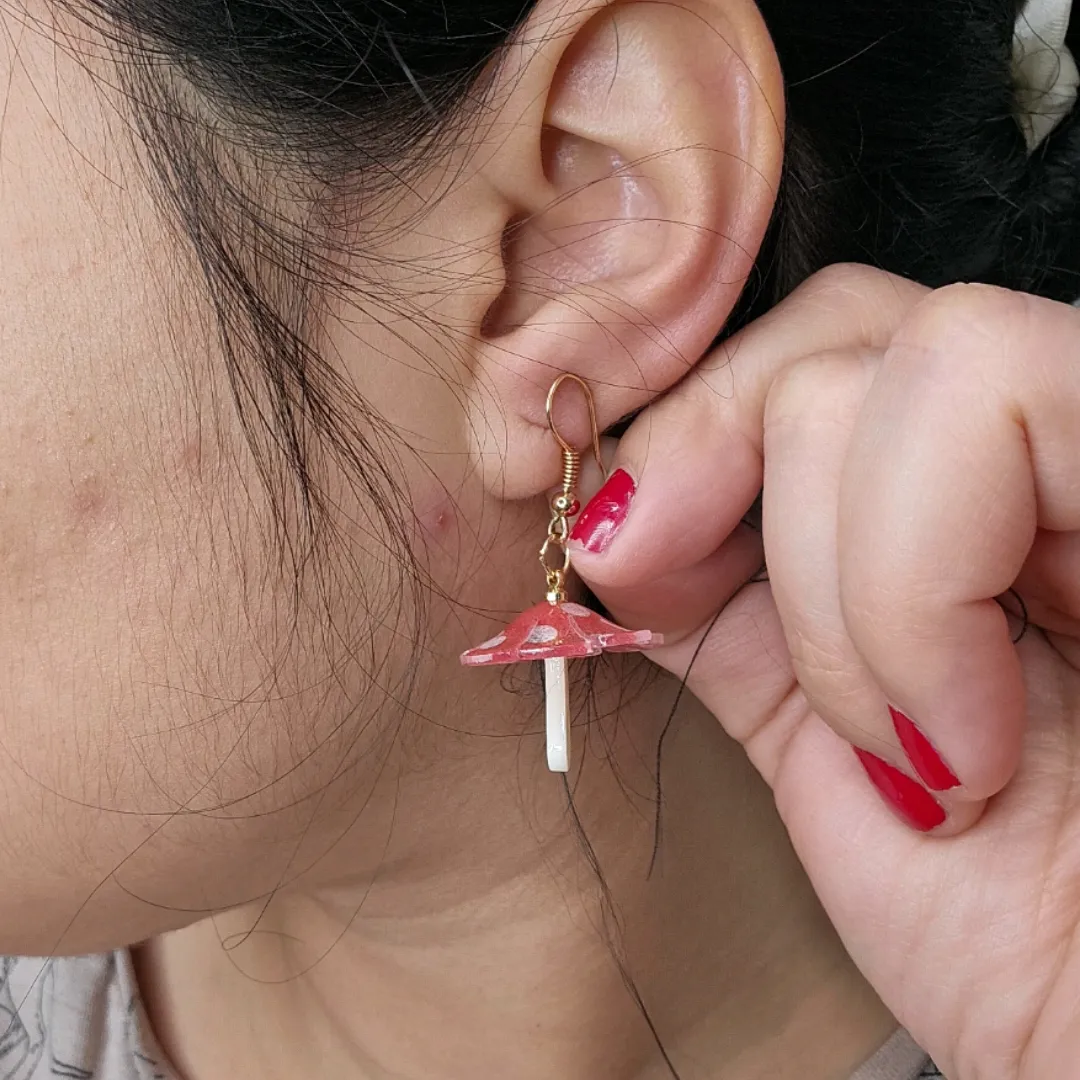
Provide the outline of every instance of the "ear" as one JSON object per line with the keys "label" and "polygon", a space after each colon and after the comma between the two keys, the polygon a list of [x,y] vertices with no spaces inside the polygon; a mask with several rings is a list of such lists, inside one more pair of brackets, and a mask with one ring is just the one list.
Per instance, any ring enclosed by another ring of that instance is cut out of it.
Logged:
{"label": "ear", "polygon": [[[709,0],[549,3],[540,0],[497,78],[503,81],[492,131],[501,133],[482,168],[505,208],[502,248],[504,287],[483,312],[468,395],[473,446],[487,487],[507,499],[535,495],[554,485],[560,465],[543,411],[548,388],[560,372],[572,372],[591,384],[602,428],[641,407],[686,375],[719,333],[749,275],[773,208],[783,157],[782,83],[776,54],[754,0]],[[559,414],[560,430],[583,447],[588,444],[587,411],[568,394]]]}

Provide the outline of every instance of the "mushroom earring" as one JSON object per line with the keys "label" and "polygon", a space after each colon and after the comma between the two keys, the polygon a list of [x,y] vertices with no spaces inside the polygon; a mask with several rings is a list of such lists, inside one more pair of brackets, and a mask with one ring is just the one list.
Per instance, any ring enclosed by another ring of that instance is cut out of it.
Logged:
{"label": "mushroom earring", "polygon": [[550,771],[567,773],[570,766],[570,713],[568,659],[592,656],[602,653],[644,650],[662,644],[662,635],[646,630],[631,631],[614,624],[583,605],[567,601],[566,582],[571,563],[567,544],[571,520],[581,509],[576,493],[581,463],[581,454],[562,437],[553,419],[553,407],[559,387],[568,380],[577,384],[584,394],[591,422],[592,450],[602,474],[604,470],[594,404],[588,384],[575,374],[563,373],[552,383],[546,402],[547,423],[563,457],[562,489],[550,500],[551,515],[547,535],[538,555],[546,576],[546,598],[517,617],[500,634],[462,654],[460,663],[470,667],[544,660],[547,760]]}

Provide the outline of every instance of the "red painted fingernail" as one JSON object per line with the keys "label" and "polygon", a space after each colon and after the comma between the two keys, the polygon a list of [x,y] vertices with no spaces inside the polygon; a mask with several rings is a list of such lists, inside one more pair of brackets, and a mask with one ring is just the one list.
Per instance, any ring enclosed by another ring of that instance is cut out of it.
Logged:
{"label": "red painted fingernail", "polygon": [[921,730],[904,714],[889,705],[889,712],[899,740],[908,758],[917,774],[930,789],[938,791],[945,791],[959,786],[960,782],[958,778],[946,764]]}
{"label": "red painted fingernail", "polygon": [[590,553],[601,553],[609,547],[620,527],[627,517],[636,489],[634,481],[625,470],[618,469],[609,478],[581,513],[570,534],[570,540],[581,545]]}
{"label": "red painted fingernail", "polygon": [[886,801],[905,822],[920,832],[927,832],[941,825],[946,819],[945,810],[922,785],[883,760],[856,747],[855,752],[872,782]]}

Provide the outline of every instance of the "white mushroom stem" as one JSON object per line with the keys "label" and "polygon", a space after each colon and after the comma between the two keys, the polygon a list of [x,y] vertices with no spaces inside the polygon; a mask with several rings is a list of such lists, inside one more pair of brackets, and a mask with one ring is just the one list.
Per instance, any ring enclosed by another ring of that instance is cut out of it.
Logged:
{"label": "white mushroom stem", "polygon": [[548,766],[551,771],[565,773],[569,771],[570,740],[568,663],[566,658],[546,658],[545,663],[546,732]]}

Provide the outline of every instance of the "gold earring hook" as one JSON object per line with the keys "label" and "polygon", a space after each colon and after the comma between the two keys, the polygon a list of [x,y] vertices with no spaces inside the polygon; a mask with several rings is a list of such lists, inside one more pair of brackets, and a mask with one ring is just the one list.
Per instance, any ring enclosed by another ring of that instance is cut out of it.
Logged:
{"label": "gold earring hook", "polygon": [[561,385],[568,380],[577,383],[584,395],[589,413],[591,429],[592,448],[598,467],[603,475],[604,469],[594,399],[588,384],[580,377],[572,373],[566,372],[557,377],[549,390],[546,401],[546,413],[549,429],[565,455],[571,454],[579,455],[580,451],[567,442],[560,433],[554,421],[553,414],[554,401]]}
{"label": "gold earring hook", "polygon": [[[592,449],[602,475],[604,470],[593,396],[586,382],[578,376],[571,373],[562,373],[553,383],[547,395],[546,414],[550,430],[561,450],[563,461],[562,492],[553,497],[551,504],[552,514],[547,536],[538,556],[547,576],[547,600],[554,605],[566,601],[565,580],[570,567],[570,556],[566,546],[570,531],[568,521],[581,509],[577,497],[577,482],[580,474],[581,452],[564,439],[554,422],[553,407],[558,390],[564,381],[572,381],[578,384],[584,394],[590,418]],[[559,563],[552,567],[549,560],[553,551],[559,558]]]}

